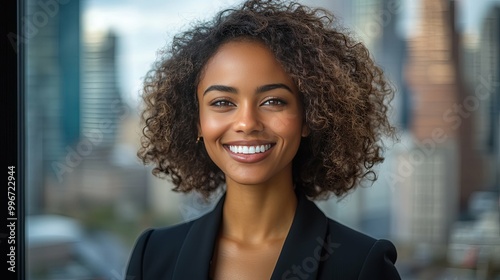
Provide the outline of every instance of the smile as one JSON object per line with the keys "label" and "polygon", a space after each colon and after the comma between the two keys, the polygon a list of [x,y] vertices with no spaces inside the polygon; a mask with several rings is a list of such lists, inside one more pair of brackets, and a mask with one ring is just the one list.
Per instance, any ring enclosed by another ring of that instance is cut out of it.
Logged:
{"label": "smile", "polygon": [[229,145],[229,147],[230,151],[237,154],[252,154],[263,153],[271,148],[271,144],[267,144],[263,145],[249,146]]}

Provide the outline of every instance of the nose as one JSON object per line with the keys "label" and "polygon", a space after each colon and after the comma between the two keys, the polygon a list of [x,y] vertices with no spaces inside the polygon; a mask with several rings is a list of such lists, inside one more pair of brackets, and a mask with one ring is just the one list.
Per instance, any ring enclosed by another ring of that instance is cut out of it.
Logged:
{"label": "nose", "polygon": [[238,132],[242,132],[246,134],[249,134],[262,131],[264,127],[259,115],[258,109],[248,103],[244,104],[240,104],[238,108],[237,114],[235,116],[234,125],[234,129]]}

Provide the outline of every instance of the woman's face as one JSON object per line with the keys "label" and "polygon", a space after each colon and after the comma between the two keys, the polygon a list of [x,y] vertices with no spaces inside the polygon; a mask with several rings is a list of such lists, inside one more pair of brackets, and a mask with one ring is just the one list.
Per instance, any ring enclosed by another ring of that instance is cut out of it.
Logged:
{"label": "woman's face", "polygon": [[199,108],[199,132],[209,155],[214,162],[224,173],[228,184],[235,183],[249,185],[266,183],[292,176],[292,161],[298,149],[302,136],[306,136],[308,131],[303,119],[303,113],[297,89],[291,78],[282,68],[268,48],[261,43],[246,41],[232,41],[222,45],[217,52],[208,62],[203,71],[197,89]]}

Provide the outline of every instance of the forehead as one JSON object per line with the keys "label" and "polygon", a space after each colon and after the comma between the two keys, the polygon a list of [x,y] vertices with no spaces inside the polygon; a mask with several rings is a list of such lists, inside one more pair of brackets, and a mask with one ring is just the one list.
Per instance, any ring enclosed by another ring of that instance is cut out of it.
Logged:
{"label": "forehead", "polygon": [[264,44],[260,42],[251,40],[238,40],[225,43],[220,46],[216,52],[208,61],[204,67],[200,77],[200,83],[207,79],[229,79],[238,76],[246,76],[256,79],[276,79],[291,82],[291,78],[284,70],[282,66],[276,59],[271,50]]}

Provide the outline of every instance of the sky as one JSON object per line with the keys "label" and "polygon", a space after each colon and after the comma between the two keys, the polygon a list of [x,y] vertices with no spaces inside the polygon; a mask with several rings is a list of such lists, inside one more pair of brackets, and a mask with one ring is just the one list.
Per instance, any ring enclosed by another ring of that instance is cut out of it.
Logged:
{"label": "sky", "polygon": [[[117,62],[118,75],[119,79],[118,84],[124,98],[131,106],[137,106],[142,82],[145,75],[155,61],[157,52],[169,42],[169,38],[180,31],[188,28],[190,24],[197,20],[210,19],[218,10],[240,4],[242,0],[185,0],[181,1],[165,0],[150,0],[146,1],[132,0],[88,0],[83,2],[83,32],[101,32],[112,29],[118,37]],[[459,28],[467,34],[478,34],[482,17],[494,3],[500,3],[500,0],[457,0],[460,8],[459,13]],[[404,6],[402,28],[404,36],[411,36],[413,25],[418,16],[415,12],[418,6],[415,0],[401,0]],[[314,6],[333,7],[345,8],[341,0],[336,1],[326,0],[302,0],[303,3]]]}

